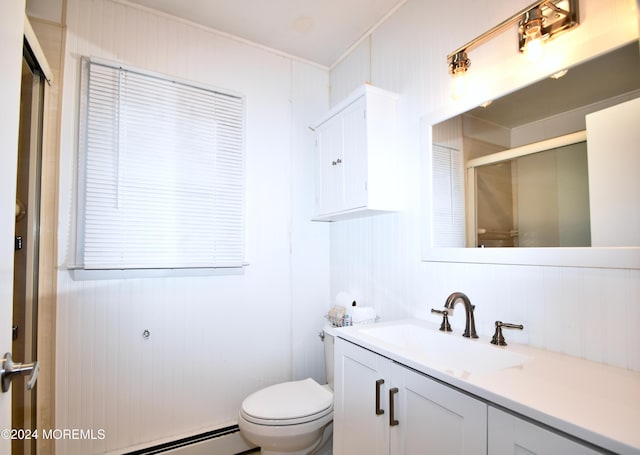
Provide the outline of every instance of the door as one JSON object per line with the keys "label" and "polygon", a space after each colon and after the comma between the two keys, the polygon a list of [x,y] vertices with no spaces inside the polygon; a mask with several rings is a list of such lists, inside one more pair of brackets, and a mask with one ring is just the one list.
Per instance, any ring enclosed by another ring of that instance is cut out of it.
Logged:
{"label": "door", "polygon": [[316,185],[316,191],[317,203],[316,210],[317,214],[324,214],[336,212],[343,209],[343,166],[342,162],[343,158],[343,124],[341,115],[339,114],[330,119],[318,129],[316,136],[317,158],[316,167],[318,174]]}
{"label": "door", "polygon": [[[23,56],[17,170],[14,263],[13,319],[12,334],[13,342],[11,352],[12,358],[27,364],[36,361],[37,355],[38,271],[40,212],[43,102],[44,98],[44,77],[28,47],[25,47]],[[31,387],[28,376],[19,376],[12,380],[12,428],[32,431],[36,429],[36,389]],[[12,439],[12,454],[30,455],[36,452],[32,438],[20,438]]]}
{"label": "door", "polygon": [[388,455],[389,412],[388,408],[389,372],[391,361],[379,355],[338,338],[335,345],[334,396],[334,455]]}
{"label": "door", "polygon": [[[13,262],[17,163],[19,102],[25,4],[25,0],[4,2],[0,22],[0,68],[0,98],[2,105],[0,112],[0,356],[11,350],[12,338]],[[11,420],[11,396],[7,393],[0,393],[0,429],[8,428]],[[10,453],[10,440],[0,437],[0,453]]]}
{"label": "door", "polygon": [[640,184],[637,173],[640,168],[640,153],[638,153],[638,144],[640,140],[640,98],[636,98],[586,116],[588,159],[589,196],[591,225],[591,247],[623,247],[640,245],[640,213],[637,209]]}
{"label": "door", "polygon": [[401,365],[394,363],[391,368],[391,376],[393,387],[397,389],[394,400],[393,412],[396,420],[390,434],[391,455],[487,455],[487,404]]}
{"label": "door", "polygon": [[317,160],[316,164],[317,174],[316,190],[317,196],[317,214],[329,214],[367,206],[367,153],[365,109],[366,105],[366,97],[361,97],[321,125],[316,133]]}
{"label": "door", "polygon": [[366,112],[366,97],[361,97],[345,110],[343,117],[343,168],[342,172],[343,184],[343,204],[346,209],[353,209],[367,206],[368,202],[367,180],[368,176],[368,160]]}
{"label": "door", "polygon": [[492,455],[508,455],[515,454],[538,455],[553,455],[557,454],[570,455],[595,455],[601,453],[577,442],[495,408],[489,406],[488,415],[488,452]]}

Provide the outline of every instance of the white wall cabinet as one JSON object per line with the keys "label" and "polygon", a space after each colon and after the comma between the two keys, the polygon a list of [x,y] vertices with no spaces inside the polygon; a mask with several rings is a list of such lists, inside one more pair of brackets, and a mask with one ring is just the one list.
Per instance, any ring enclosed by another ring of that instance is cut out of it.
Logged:
{"label": "white wall cabinet", "polygon": [[397,95],[375,87],[365,84],[336,106],[314,127],[316,144],[316,165],[315,180],[316,190],[315,219],[327,221],[331,221],[389,211],[397,210],[402,199],[399,195],[399,184],[396,139],[396,113]]}
{"label": "white wall cabinet", "polygon": [[540,455],[553,455],[557,454],[570,455],[595,455],[601,453],[573,440],[569,439],[535,424],[490,406],[488,413],[488,453],[492,455],[510,455],[517,454]]}
{"label": "white wall cabinet", "polygon": [[334,405],[334,455],[401,455],[444,454],[487,455],[487,405],[482,402],[377,354],[338,338],[336,345],[336,355]]}

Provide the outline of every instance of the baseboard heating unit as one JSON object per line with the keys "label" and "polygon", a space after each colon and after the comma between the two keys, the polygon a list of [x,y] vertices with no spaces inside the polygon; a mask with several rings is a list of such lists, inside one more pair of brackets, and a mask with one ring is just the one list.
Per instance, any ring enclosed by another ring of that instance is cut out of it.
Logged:
{"label": "baseboard heating unit", "polygon": [[199,434],[164,443],[154,446],[125,453],[124,455],[153,455],[157,454],[168,455],[223,455],[258,454],[259,450],[248,444],[240,435],[238,425],[234,425]]}

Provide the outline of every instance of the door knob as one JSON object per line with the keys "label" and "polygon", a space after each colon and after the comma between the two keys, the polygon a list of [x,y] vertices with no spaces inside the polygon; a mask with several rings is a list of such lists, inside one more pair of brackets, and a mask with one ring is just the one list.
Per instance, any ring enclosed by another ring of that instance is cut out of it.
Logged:
{"label": "door knob", "polygon": [[7,352],[2,362],[2,369],[0,370],[1,386],[2,392],[6,392],[10,389],[11,380],[16,376],[23,376],[30,375],[29,379],[26,385],[27,389],[30,390],[35,386],[40,368],[39,362],[38,361],[30,363],[17,363],[12,360],[11,353]]}

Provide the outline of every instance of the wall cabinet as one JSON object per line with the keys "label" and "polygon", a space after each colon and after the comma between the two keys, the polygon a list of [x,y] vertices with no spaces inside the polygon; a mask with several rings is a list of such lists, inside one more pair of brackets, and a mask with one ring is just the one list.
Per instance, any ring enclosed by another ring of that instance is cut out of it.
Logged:
{"label": "wall cabinet", "polygon": [[488,453],[492,455],[511,455],[519,453],[534,455],[551,455],[555,454],[572,455],[595,455],[601,453],[582,444],[523,419],[490,406],[488,413]]}
{"label": "wall cabinet", "polygon": [[398,194],[399,184],[396,139],[396,111],[397,95],[366,84],[336,106],[314,127],[316,148],[315,165],[315,180],[316,190],[315,219],[331,221],[398,209],[401,198]]}
{"label": "wall cabinet", "polygon": [[334,455],[379,455],[460,454],[487,455],[487,405],[482,402],[382,356],[341,339],[337,339],[335,352],[334,429]]}

